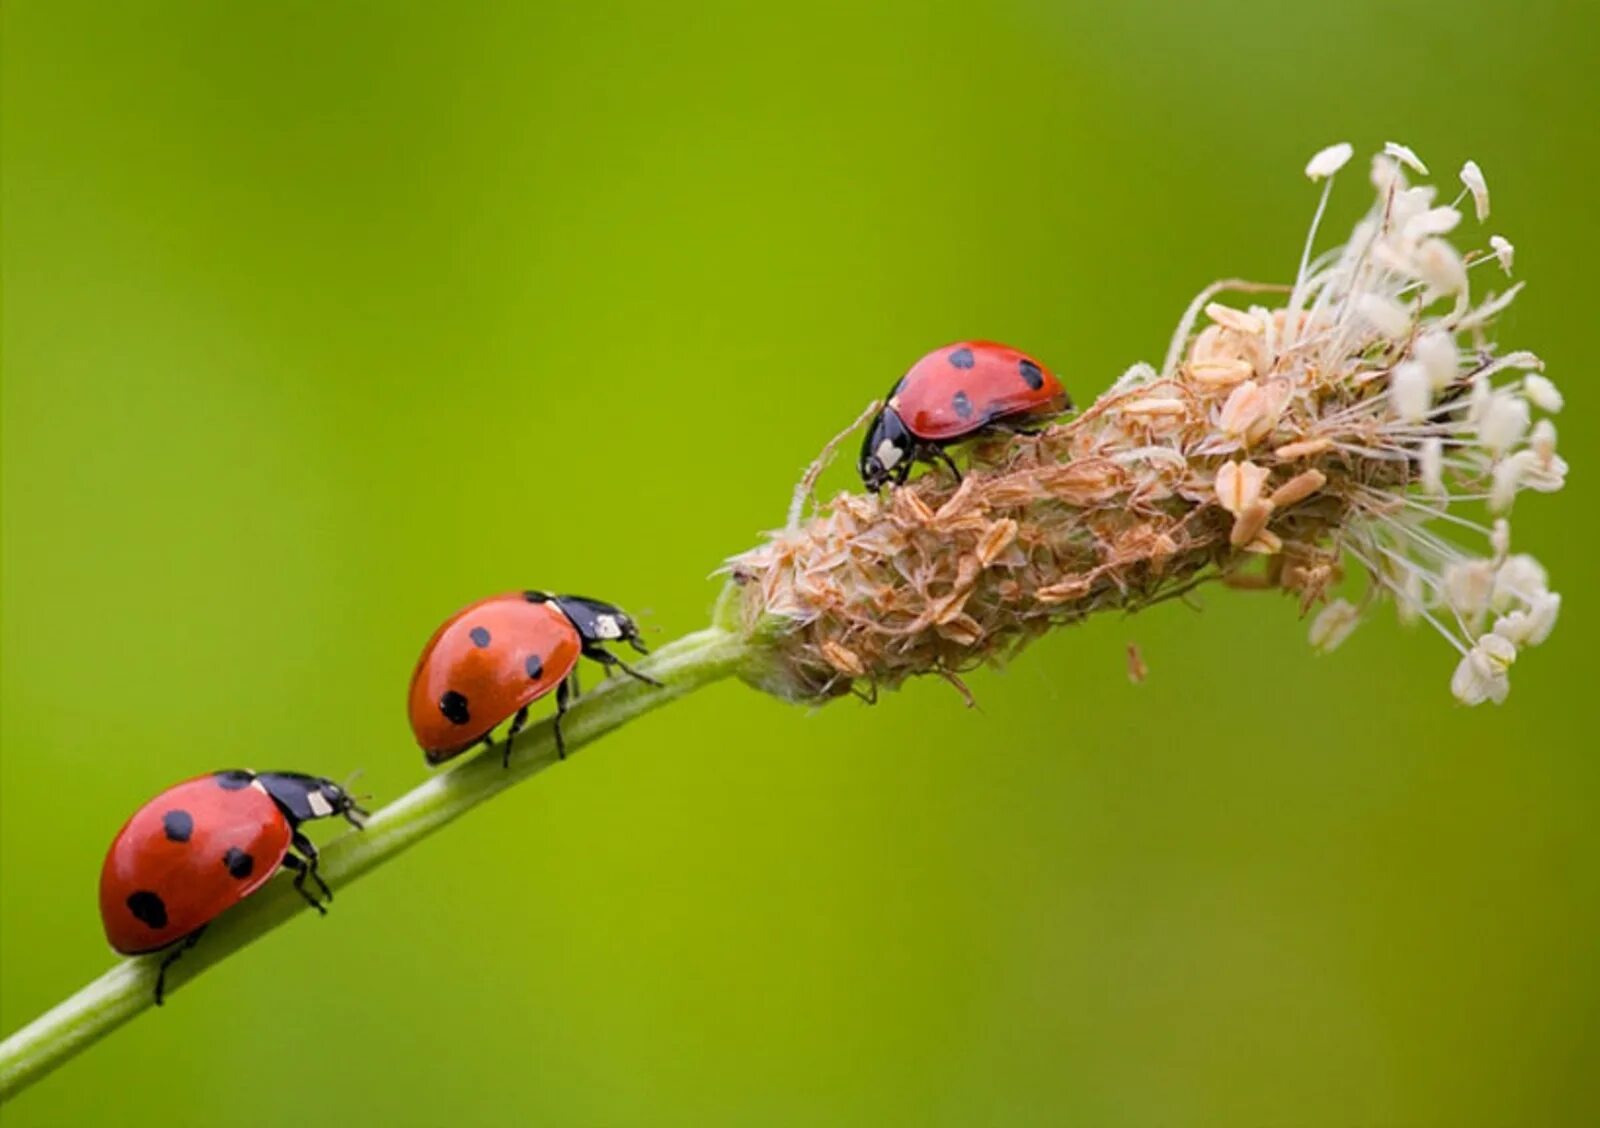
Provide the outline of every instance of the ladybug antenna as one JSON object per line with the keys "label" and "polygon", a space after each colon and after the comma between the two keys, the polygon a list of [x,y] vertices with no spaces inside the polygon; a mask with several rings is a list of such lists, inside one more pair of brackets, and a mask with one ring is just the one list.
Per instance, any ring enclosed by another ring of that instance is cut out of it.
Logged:
{"label": "ladybug antenna", "polygon": [[[357,766],[345,779],[341,785],[342,789],[348,793],[352,790],[354,784],[361,778],[364,773],[364,768]],[[371,795],[365,795],[360,798],[370,799]]]}

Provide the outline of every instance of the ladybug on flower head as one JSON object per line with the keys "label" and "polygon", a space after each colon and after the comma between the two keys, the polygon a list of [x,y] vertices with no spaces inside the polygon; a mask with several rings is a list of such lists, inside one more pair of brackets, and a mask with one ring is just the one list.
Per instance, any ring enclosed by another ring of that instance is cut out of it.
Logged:
{"label": "ladybug on flower head", "polygon": [[889,483],[904,484],[915,461],[942,461],[960,481],[961,475],[944,447],[995,429],[1023,430],[1071,408],[1070,400],[1056,376],[1029,355],[1005,345],[987,341],[962,341],[924,355],[891,389],[886,405],[873,420],[863,444],[857,468],[867,489],[877,491]]}

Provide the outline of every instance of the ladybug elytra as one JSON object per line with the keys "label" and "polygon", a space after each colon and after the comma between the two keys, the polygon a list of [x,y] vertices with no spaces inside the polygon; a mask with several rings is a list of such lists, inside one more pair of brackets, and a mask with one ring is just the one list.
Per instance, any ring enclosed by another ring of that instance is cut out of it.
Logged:
{"label": "ladybug elytra", "polygon": [[320,913],[327,912],[319,897],[304,886],[309,877],[329,901],[333,894],[318,873],[318,850],[299,829],[302,821],[340,815],[359,829],[366,813],[344,789],[328,780],[299,773],[232,770],[208,774],[171,787],[140,807],[115,837],[104,861],[100,882],[100,908],[107,939],[115,950],[126,955],[149,953],[184,942],[161,962],[154,999],[161,1004],[167,968],[196,943],[211,920],[264,885],[281,866],[295,872],[294,888]]}
{"label": "ladybug elytra", "polygon": [[944,447],[999,426],[1015,429],[1071,408],[1070,400],[1056,376],[1028,355],[1006,345],[985,341],[962,341],[943,347],[922,357],[892,388],[885,406],[874,419],[863,442],[858,468],[866,488],[877,492],[892,480],[897,486],[906,482],[914,461],[941,460],[960,481],[960,473]]}
{"label": "ladybug elytra", "polygon": [[530,703],[555,690],[557,707],[554,735],[559,758],[566,758],[560,720],[578,691],[577,662],[581,655],[604,665],[608,675],[615,668],[646,684],[659,687],[661,683],[633,669],[602,646],[607,642],[625,642],[641,653],[649,653],[632,618],[614,605],[583,597],[528,591],[500,594],[474,603],[449,618],[425,645],[413,675],[408,696],[408,713],[413,733],[431,765],[445,762],[480,742],[492,744],[491,731],[510,717],[502,761],[508,765],[513,741],[526,722]]}

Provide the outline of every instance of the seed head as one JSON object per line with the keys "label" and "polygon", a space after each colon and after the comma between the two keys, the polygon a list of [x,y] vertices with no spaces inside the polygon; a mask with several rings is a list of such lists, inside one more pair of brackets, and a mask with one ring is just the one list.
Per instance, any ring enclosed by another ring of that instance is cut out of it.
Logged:
{"label": "seed head", "polygon": [[[1332,651],[1379,602],[1393,600],[1403,621],[1427,621],[1459,652],[1451,690],[1465,704],[1504,700],[1516,656],[1547,638],[1561,606],[1537,560],[1510,552],[1511,530],[1504,518],[1487,527],[1458,508],[1485,500],[1493,513],[1507,513],[1519,492],[1559,490],[1567,473],[1548,414],[1561,409],[1561,395],[1531,352],[1498,353],[1491,331],[1521,286],[1473,301],[1469,274],[1495,259],[1509,272],[1511,245],[1498,236],[1464,256],[1453,244],[1463,216],[1405,177],[1427,168],[1412,150],[1392,142],[1372,162],[1375,201],[1344,244],[1315,254],[1317,226],[1335,175],[1352,154],[1345,144],[1315,154],[1305,174],[1326,182],[1293,284],[1217,283],[1203,291],[1182,316],[1162,367],[1136,363],[1082,414],[1034,434],[999,434],[969,443],[969,467],[959,487],[947,471],[933,469],[883,497],[844,493],[729,563],[744,627],[764,641],[746,677],[797,701],[894,687],[911,675],[937,673],[958,684],[961,671],[1005,658],[1048,630],[1103,610],[1134,611],[1216,578],[1237,589],[1276,588],[1292,596],[1303,614],[1325,602],[1309,628],[1313,647]],[[1480,220],[1488,213],[1488,188],[1470,161],[1460,174]],[[1366,575],[1365,591],[1356,600],[1328,599],[1351,562]]]}

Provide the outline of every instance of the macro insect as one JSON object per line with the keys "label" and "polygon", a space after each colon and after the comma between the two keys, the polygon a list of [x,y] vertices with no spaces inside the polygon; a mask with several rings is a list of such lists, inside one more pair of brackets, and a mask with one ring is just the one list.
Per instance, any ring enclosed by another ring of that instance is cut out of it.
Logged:
{"label": "macro insect", "polygon": [[915,461],[942,461],[960,482],[962,475],[945,449],[948,445],[994,429],[1023,430],[1072,407],[1070,400],[1056,376],[1027,354],[1005,345],[986,341],[961,341],[936,350],[919,359],[891,389],[886,404],[869,426],[858,461],[859,473],[868,490],[879,491],[890,482],[904,484]]}
{"label": "macro insect", "polygon": [[304,885],[309,878],[329,901],[333,894],[318,872],[318,850],[299,828],[304,821],[339,815],[360,829],[367,814],[343,788],[329,780],[300,773],[229,770],[198,777],[166,789],[135,812],[113,840],[103,865],[98,893],[106,937],[115,950],[126,955],[149,953],[181,943],[162,960],[155,989],[155,1003],[162,1004],[167,969],[197,942],[211,920],[264,885],[281,866],[295,872],[294,887],[318,913],[327,913],[320,897]]}
{"label": "macro insect", "polygon": [[528,591],[496,595],[469,605],[446,620],[424,647],[409,685],[408,710],[411,727],[430,764],[443,763],[479,742],[492,745],[492,730],[510,717],[502,761],[508,766],[515,737],[525,725],[531,703],[555,690],[557,709],[553,732],[559,758],[566,758],[561,720],[578,690],[577,660],[581,655],[605,666],[608,676],[615,668],[650,686],[662,684],[630,667],[602,645],[609,642],[625,642],[640,653],[648,653],[633,619],[614,605],[583,597]]}

